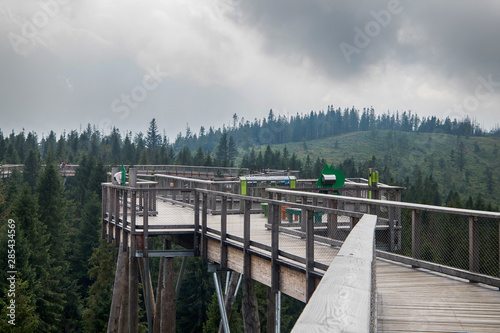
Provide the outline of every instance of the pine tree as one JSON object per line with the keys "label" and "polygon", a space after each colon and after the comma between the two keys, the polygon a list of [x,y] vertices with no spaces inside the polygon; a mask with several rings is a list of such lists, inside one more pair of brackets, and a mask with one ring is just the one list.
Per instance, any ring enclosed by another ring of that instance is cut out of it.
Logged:
{"label": "pine tree", "polygon": [[37,150],[31,149],[28,154],[24,162],[24,166],[23,175],[24,182],[27,182],[31,188],[33,193],[40,173],[41,166],[39,153]]}
{"label": "pine tree", "polygon": [[200,332],[207,319],[207,310],[215,290],[214,286],[209,283],[210,276],[207,270],[207,263],[196,257],[188,257],[186,267],[185,275],[177,305],[177,315],[179,319],[176,324],[179,332]]}
{"label": "pine tree", "polygon": [[220,138],[219,143],[217,147],[216,152],[217,165],[222,166],[227,166],[229,162],[229,149],[228,144],[227,133],[223,133],[221,137]]}
{"label": "pine tree", "polygon": [[150,123],[147,133],[146,141],[146,145],[148,149],[155,149],[159,147],[161,143],[161,136],[158,132],[158,130],[155,118],[153,118]]}
{"label": "pine tree", "polygon": [[90,269],[89,267],[88,275],[93,282],[89,289],[89,295],[85,300],[86,308],[83,312],[83,325],[86,332],[106,332],[109,315],[109,310],[111,306],[111,301],[114,279],[115,270],[114,249],[112,244],[108,244],[106,240],[101,239],[98,247],[94,249],[93,253],[89,261]]}
{"label": "pine tree", "polygon": [[[38,216],[41,223],[46,229],[48,249],[49,256],[53,261],[45,269],[51,278],[45,287],[50,298],[44,299],[44,303],[36,305],[41,307],[40,318],[43,323],[43,331],[59,331],[68,324],[73,323],[74,319],[72,313],[68,313],[68,309],[66,307],[68,299],[74,299],[74,286],[72,285],[68,275],[69,264],[66,257],[70,247],[69,239],[70,240],[71,231],[68,224],[68,208],[64,197],[62,185],[58,170],[53,164],[49,164],[45,168],[36,189],[38,208]],[[78,304],[69,304],[72,306],[78,306]]]}
{"label": "pine tree", "polygon": [[234,159],[235,159],[237,155],[237,151],[236,144],[232,136],[229,136],[229,139],[227,153],[228,164],[229,166],[233,166]]}

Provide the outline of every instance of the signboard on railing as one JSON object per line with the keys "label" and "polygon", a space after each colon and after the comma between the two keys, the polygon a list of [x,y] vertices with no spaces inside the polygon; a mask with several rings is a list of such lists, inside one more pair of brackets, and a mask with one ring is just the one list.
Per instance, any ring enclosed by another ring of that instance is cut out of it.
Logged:
{"label": "signboard on railing", "polygon": [[296,178],[293,176],[249,176],[245,177],[240,177],[241,187],[241,195],[247,195],[247,188],[260,186],[263,187],[276,186],[280,186],[292,188],[296,188]]}

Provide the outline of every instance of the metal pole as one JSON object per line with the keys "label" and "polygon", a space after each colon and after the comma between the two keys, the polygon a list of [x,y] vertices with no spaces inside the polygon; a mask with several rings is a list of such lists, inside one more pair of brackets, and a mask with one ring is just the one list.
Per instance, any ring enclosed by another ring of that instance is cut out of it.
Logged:
{"label": "metal pole", "polygon": [[225,333],[229,333],[230,331],[227,316],[227,314],[225,310],[224,301],[222,293],[222,288],[218,276],[217,272],[213,272],[213,276],[215,284],[218,302],[224,331]]}
{"label": "metal pole", "polygon": [[275,333],[279,333],[280,331],[281,311],[281,293],[279,290],[275,295]]}
{"label": "metal pole", "polygon": [[185,267],[186,259],[185,255],[182,259],[181,266],[177,282],[175,290],[176,295],[176,299],[178,299],[180,291],[181,285]]}
{"label": "metal pole", "polygon": [[231,306],[233,305],[236,299],[236,297],[238,293],[242,280],[243,275],[241,274],[240,274],[236,288],[235,292],[231,301]]}
{"label": "metal pole", "polygon": [[227,295],[228,288],[231,272],[232,271],[228,271],[226,275],[225,289],[224,294],[225,295]]}

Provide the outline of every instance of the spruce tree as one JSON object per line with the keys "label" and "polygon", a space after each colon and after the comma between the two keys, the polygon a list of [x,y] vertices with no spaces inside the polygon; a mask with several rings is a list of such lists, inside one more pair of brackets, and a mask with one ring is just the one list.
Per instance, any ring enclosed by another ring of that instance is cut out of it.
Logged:
{"label": "spruce tree", "polygon": [[[45,287],[49,298],[44,300],[45,303],[39,305],[43,308],[40,314],[40,318],[43,323],[43,331],[59,331],[68,324],[72,323],[74,314],[68,312],[66,305],[66,300],[75,298],[74,291],[74,285],[72,285],[68,275],[69,264],[67,259],[67,255],[70,247],[70,234],[68,210],[64,196],[62,183],[60,177],[58,168],[52,164],[48,164],[41,176],[36,189],[38,208],[38,216],[41,223],[46,229],[48,249],[49,255],[52,261],[46,269],[51,278]],[[74,306],[78,304],[70,304]]]}
{"label": "spruce tree", "polygon": [[37,150],[31,149],[28,154],[24,162],[23,178],[24,182],[27,182],[31,188],[33,194],[39,176],[41,167],[40,158],[39,152]]}
{"label": "spruce tree", "polygon": [[90,287],[88,296],[85,300],[86,307],[83,313],[83,325],[86,332],[106,332],[109,315],[109,310],[111,306],[111,301],[115,270],[114,248],[112,244],[108,244],[106,240],[101,239],[98,247],[94,249],[93,253],[89,261],[89,266],[88,275],[92,282]]}

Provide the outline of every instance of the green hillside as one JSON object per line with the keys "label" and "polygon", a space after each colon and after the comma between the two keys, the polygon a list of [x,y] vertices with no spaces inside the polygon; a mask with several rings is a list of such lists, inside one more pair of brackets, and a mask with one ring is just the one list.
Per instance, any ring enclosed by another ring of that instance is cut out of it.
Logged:
{"label": "green hillside", "polygon": [[[500,183],[500,178],[496,171],[500,170],[500,157],[497,150],[500,145],[500,137],[459,137],[455,135],[436,133],[424,133],[381,130],[373,131],[357,132],[323,139],[276,145],[272,145],[272,150],[282,150],[286,146],[290,153],[295,153],[303,161],[309,153],[311,161],[315,161],[318,157],[335,166],[352,157],[356,163],[366,162],[374,156],[383,182],[390,183],[404,184],[406,177],[413,177],[419,169],[424,176],[432,175],[439,185],[441,195],[445,196],[451,190],[457,190],[465,200],[468,196],[477,197],[480,193],[484,200],[489,201],[496,205],[500,192],[496,185]],[[256,152],[264,151],[266,146],[256,147]]]}

